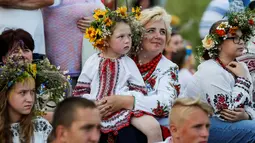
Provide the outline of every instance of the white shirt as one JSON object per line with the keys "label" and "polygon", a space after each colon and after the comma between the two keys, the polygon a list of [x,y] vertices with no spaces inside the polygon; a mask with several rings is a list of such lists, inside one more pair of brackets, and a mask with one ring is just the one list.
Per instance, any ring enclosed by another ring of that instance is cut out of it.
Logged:
{"label": "white shirt", "polygon": [[[41,117],[37,117],[37,118],[33,120],[34,126],[34,131],[33,135],[31,139],[31,143],[47,143],[47,141],[48,137],[52,130],[52,127],[49,122],[45,119]],[[19,135],[20,125],[19,123],[14,123],[12,124],[11,125],[11,131],[13,135],[13,143],[20,143]]]}
{"label": "white shirt", "polygon": [[7,29],[15,29],[20,28],[26,31],[31,34],[35,42],[35,46],[34,53],[46,54],[45,53],[45,45],[44,30],[42,14],[41,9],[33,10],[12,9],[0,7],[0,33]]}
{"label": "white shirt", "polygon": [[223,109],[228,109],[232,110],[235,108],[244,108],[249,115],[254,119],[255,117],[255,111],[253,107],[252,96],[252,90],[253,88],[250,75],[248,69],[244,63],[242,63],[246,71],[247,79],[238,77],[236,78],[229,72],[226,70],[219,64],[214,60],[211,59],[204,62],[199,65],[198,70],[194,75],[194,80],[190,82],[185,90],[184,94],[182,97],[186,96],[195,98],[199,97],[203,99],[201,100],[211,105],[214,109],[215,116],[220,116],[219,112]]}
{"label": "white shirt", "polygon": [[186,68],[182,68],[179,72],[178,74],[179,76],[179,82],[181,86],[180,93],[180,95],[182,95],[184,91],[184,90],[190,81],[192,80],[193,76],[191,72],[187,69]]}

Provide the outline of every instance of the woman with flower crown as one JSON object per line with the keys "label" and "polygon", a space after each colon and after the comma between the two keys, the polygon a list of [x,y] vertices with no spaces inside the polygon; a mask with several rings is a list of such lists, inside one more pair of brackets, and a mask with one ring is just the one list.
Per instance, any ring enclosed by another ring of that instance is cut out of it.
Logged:
{"label": "woman with flower crown", "polygon": [[254,35],[253,31],[254,29],[254,17],[252,16],[252,12],[247,10],[243,12],[232,12],[228,14],[228,20],[222,20],[215,23],[212,26],[209,33],[202,42],[204,43],[201,50],[205,61],[200,64],[197,71],[194,76],[194,81],[190,82],[185,92],[184,96],[201,96],[202,99],[214,108],[214,114],[211,118],[211,123],[209,141],[213,143],[215,142],[222,143],[229,142],[233,143],[244,142],[255,142],[255,120],[254,122],[255,115],[254,100],[252,96],[252,88],[251,77],[247,67],[244,63],[236,61],[236,58],[242,54],[246,43],[250,37]]}
{"label": "woman with flower crown", "polygon": [[[36,104],[36,108],[44,113],[43,117],[50,121],[52,120],[53,111],[59,101],[60,102],[64,97],[63,94],[64,92],[67,96],[71,94],[71,88],[66,77],[55,66],[51,65],[47,58],[43,60],[34,61],[38,64],[37,69],[39,75],[41,75],[37,81],[41,81],[42,84],[38,87],[37,98],[38,102]],[[11,58],[15,58],[17,63],[32,63],[33,59],[34,41],[31,35],[27,32],[22,29],[7,29],[0,35],[1,59],[5,66],[7,59]],[[46,79],[52,79],[50,80],[44,80]],[[1,72],[1,67],[0,70]]]}
{"label": "woman with flower crown", "polygon": [[[170,38],[170,34],[171,28],[169,30],[170,16],[163,8],[159,7],[154,7],[152,8],[143,10],[139,20],[145,29],[145,33],[142,40],[141,47],[140,51],[134,53],[132,56],[139,70],[142,75],[144,81],[148,92],[146,96],[113,96],[105,97],[102,101],[97,104],[103,116],[117,111],[120,109],[129,109],[142,110],[153,115],[159,122],[163,130],[162,130],[164,138],[169,136],[169,131],[167,128],[169,124],[168,121],[168,115],[172,105],[174,101],[177,97],[179,89],[178,77],[177,72],[179,67],[162,55],[162,52]],[[142,139],[143,137],[136,129],[131,126],[128,127],[119,134],[119,138],[132,134],[136,135],[132,138]],[[129,142],[124,140],[123,142]]]}
{"label": "woman with flower crown", "polygon": [[[138,51],[143,29],[137,20],[140,14],[140,8],[138,7],[133,9],[131,13],[127,13],[127,7],[119,7],[116,11],[112,11],[109,9],[103,10],[97,9],[94,15],[95,21],[92,22],[90,27],[86,30],[86,37],[93,43],[94,47],[100,50],[100,52],[93,55],[87,60],[79,77],[78,82],[73,92],[74,96],[79,96],[98,102],[107,102],[104,98],[117,95],[122,95],[124,98],[129,96],[133,98],[143,96],[147,94],[147,91],[141,75],[134,61],[126,55],[127,53],[131,54]],[[126,109],[121,109],[110,114],[102,114],[103,117],[101,125],[101,131],[102,133],[101,142],[105,142],[108,141],[118,134],[118,131],[130,125],[130,123],[144,133],[147,137],[149,143],[162,141],[162,136],[160,126],[156,119],[152,116],[146,115],[146,111],[134,109],[130,106]],[[108,107],[103,110],[107,110],[112,107]]]}
{"label": "woman with flower crown", "polygon": [[7,60],[5,65],[1,68],[2,70],[0,76],[0,106],[1,104],[0,113],[0,143],[10,143],[8,142],[16,143],[46,143],[48,136],[52,129],[52,128],[48,121],[41,117],[36,115],[35,105],[36,101],[36,80],[37,72],[35,64],[16,62],[20,59],[13,60],[14,56],[13,58]]}

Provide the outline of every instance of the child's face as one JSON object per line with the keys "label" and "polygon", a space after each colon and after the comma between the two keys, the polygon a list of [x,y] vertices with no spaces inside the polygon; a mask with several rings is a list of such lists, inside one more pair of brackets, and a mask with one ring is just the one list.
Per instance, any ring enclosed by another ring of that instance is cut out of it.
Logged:
{"label": "child's face", "polygon": [[29,114],[31,111],[34,104],[35,98],[35,82],[33,78],[27,78],[22,82],[18,82],[13,86],[8,94],[8,98],[9,112],[12,112],[12,116],[13,114],[17,116]]}
{"label": "child's face", "polygon": [[130,50],[132,43],[131,34],[131,30],[129,25],[123,22],[118,22],[117,24],[116,22],[115,28],[113,32],[113,34],[108,42],[109,46],[109,49],[106,50],[116,53],[115,54],[121,55],[125,54]]}

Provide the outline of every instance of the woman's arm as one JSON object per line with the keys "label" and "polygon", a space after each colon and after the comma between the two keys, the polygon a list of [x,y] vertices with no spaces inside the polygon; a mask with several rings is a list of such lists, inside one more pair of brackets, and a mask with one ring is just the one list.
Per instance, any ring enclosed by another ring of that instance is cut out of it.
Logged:
{"label": "woman's arm", "polygon": [[180,86],[178,82],[178,77],[177,73],[178,67],[176,66],[177,67],[172,67],[161,75],[159,75],[163,77],[157,77],[161,79],[158,79],[157,88],[153,95],[145,96],[141,96],[135,97],[135,105],[134,109],[137,110],[142,110],[158,117],[167,117],[170,110],[173,104],[173,103],[177,97],[178,93],[179,86]]}

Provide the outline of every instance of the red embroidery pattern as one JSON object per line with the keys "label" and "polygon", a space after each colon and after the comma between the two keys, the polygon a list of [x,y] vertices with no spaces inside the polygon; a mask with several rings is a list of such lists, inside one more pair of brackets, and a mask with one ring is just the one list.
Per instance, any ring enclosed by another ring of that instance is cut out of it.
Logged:
{"label": "red embroidery pattern", "polygon": [[102,58],[100,62],[99,69],[100,70],[99,73],[99,91],[97,96],[97,100],[99,100],[106,96],[109,96],[116,92],[115,91],[117,81],[119,72],[119,63],[117,59],[116,60],[110,59],[106,59]]}
{"label": "red embroidery pattern", "polygon": [[230,100],[228,96],[226,95],[220,94],[216,94],[218,95],[214,95],[214,100],[213,100],[215,107],[219,110],[228,109],[229,103],[230,105],[229,100]]}
{"label": "red embroidery pattern", "polygon": [[148,82],[151,86],[151,88],[154,88],[156,82],[156,78],[158,77],[155,76],[153,76],[147,80],[147,84]]}
{"label": "red embroidery pattern", "polygon": [[77,97],[81,96],[85,94],[89,94],[90,92],[90,83],[80,82],[78,82],[74,89],[73,94],[73,96]]}
{"label": "red embroidery pattern", "polygon": [[167,117],[168,115],[168,106],[164,105],[160,105],[160,101],[157,101],[157,107],[153,109],[152,108],[152,112],[156,115],[154,116],[161,117]]}
{"label": "red embroidery pattern", "polygon": [[[107,126],[101,126],[101,131],[106,134],[110,132],[113,132],[114,135],[116,135],[118,134],[118,130],[119,130],[130,125],[131,116],[132,117],[140,117],[144,115],[145,114],[146,114],[145,112],[137,110],[135,111],[126,110],[122,110],[122,111],[117,112],[113,114],[108,117],[103,119],[104,122],[109,123],[113,121],[114,121],[118,120],[116,124]],[[120,120],[121,119],[123,120]]]}
{"label": "red embroidery pattern", "polygon": [[133,91],[131,90],[140,92],[145,95],[147,94],[147,92],[146,87],[144,86],[140,86],[132,83],[128,83],[129,90],[131,91]]}

